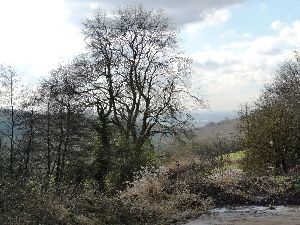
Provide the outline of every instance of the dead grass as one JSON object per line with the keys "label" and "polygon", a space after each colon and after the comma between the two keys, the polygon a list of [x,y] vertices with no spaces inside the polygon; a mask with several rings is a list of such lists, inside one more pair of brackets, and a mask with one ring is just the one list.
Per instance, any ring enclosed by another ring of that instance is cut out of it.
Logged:
{"label": "dead grass", "polygon": [[[274,204],[300,204],[300,176],[285,176],[280,177],[262,176],[258,177],[244,173],[241,169],[223,165],[217,158],[206,158],[190,154],[182,157],[176,157],[163,167],[157,169],[151,168],[146,168],[136,176],[134,182],[130,183],[127,189],[112,197],[107,197],[92,190],[72,190],[72,186],[64,189],[68,190],[57,197],[56,193],[41,194],[32,187],[28,188],[10,180],[0,181],[1,188],[0,203],[0,220],[2,225],[50,225],[54,224],[60,225],[161,225],[174,224],[188,219],[197,217],[213,207],[218,206],[259,204],[263,205]],[[227,161],[237,163],[236,159]]]}
{"label": "dead grass", "polygon": [[169,163],[166,167],[162,167],[155,171],[150,172],[146,169],[139,175],[139,179],[135,180],[126,191],[122,192],[120,196],[122,202],[126,205],[132,207],[135,211],[134,213],[136,217],[141,216],[144,224],[169,224],[177,221],[181,221],[188,218],[195,217],[213,206],[213,203],[210,197],[203,197],[199,194],[190,192],[194,188],[190,188],[192,176],[195,180],[208,170],[208,161],[200,159],[194,156],[192,157],[185,157]]}

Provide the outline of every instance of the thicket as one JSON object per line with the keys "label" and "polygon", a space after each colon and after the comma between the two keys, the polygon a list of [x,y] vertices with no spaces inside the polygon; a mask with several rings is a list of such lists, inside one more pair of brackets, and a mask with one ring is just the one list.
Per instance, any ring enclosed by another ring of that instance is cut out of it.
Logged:
{"label": "thicket", "polygon": [[284,63],[280,66],[270,84],[266,85],[260,97],[252,104],[248,104],[243,107],[240,114],[242,138],[242,143],[246,151],[245,168],[249,171],[264,173],[271,173],[280,174],[287,173],[299,167],[300,163],[300,63],[299,54],[296,53],[295,58]]}

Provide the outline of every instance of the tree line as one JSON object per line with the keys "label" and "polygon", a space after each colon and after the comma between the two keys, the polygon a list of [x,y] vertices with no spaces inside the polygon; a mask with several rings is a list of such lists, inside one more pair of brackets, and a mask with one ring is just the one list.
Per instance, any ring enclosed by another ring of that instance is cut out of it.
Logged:
{"label": "tree line", "polygon": [[144,167],[157,165],[157,157],[150,137],[156,135],[171,135],[184,133],[192,120],[186,102],[191,102],[198,108],[203,107],[203,99],[190,93],[191,61],[180,50],[177,30],[172,26],[171,21],[161,10],[147,10],[140,6],[129,6],[115,11],[113,15],[108,15],[101,11],[97,11],[92,18],[86,20],[83,24],[86,46],[85,52],[76,57],[70,62],[53,69],[48,77],[41,82],[34,90],[22,89],[18,80],[18,76],[12,67],[0,66],[2,88],[1,133],[1,172],[10,176],[22,176],[28,179],[34,179],[41,184],[41,188],[46,191],[53,187],[59,192],[64,184],[84,185],[88,182],[95,182],[101,192],[114,191],[123,189],[128,181],[132,181],[135,173]]}

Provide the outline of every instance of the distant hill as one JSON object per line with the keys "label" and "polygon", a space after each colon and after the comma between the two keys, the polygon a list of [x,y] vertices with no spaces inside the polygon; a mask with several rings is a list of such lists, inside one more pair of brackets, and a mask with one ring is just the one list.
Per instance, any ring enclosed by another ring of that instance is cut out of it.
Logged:
{"label": "distant hill", "polygon": [[[193,129],[193,132],[195,136],[190,140],[188,141],[199,142],[209,140],[217,138],[225,139],[229,140],[233,139],[237,136],[238,132],[239,119],[225,119],[225,120],[218,122],[212,122],[206,123],[206,125],[201,127],[197,127]],[[165,148],[170,148],[167,146],[172,146],[172,142],[175,140],[171,137],[167,137],[161,138],[155,137],[153,138],[154,146],[155,146],[157,150],[162,150]]]}
{"label": "distant hill", "polygon": [[222,121],[225,120],[237,119],[238,117],[237,113],[233,111],[204,111],[202,112],[197,112],[191,113],[194,119],[194,126],[197,127],[202,127],[209,123],[217,123]]}
{"label": "distant hill", "polygon": [[197,127],[194,131],[195,135],[195,139],[200,140],[204,140],[206,139],[219,137],[220,138],[226,138],[230,139],[235,137],[238,133],[238,131],[239,119],[228,119],[216,123],[214,122],[207,123],[205,126],[198,128]]}

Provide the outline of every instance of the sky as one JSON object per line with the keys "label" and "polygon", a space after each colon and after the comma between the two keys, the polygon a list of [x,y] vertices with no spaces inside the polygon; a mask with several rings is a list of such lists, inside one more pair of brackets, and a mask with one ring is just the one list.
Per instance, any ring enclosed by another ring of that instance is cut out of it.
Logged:
{"label": "sky", "polygon": [[126,0],[0,0],[0,64],[11,64],[27,83],[35,84],[44,77],[48,76],[50,70],[56,68],[58,64],[67,62],[84,50],[84,37],[81,32],[82,22],[100,8],[108,13],[117,8],[131,4],[141,4],[147,8],[162,8],[172,19],[180,31],[180,37],[182,41],[182,48],[193,61],[193,74],[192,83],[195,90],[200,89],[200,92],[209,103],[211,110],[216,111],[238,110],[240,105],[257,97],[266,82],[270,81],[279,64],[292,57],[294,50],[299,50],[300,42],[300,18],[299,13],[300,1],[296,0],[176,0],[142,0],[138,1]]}

